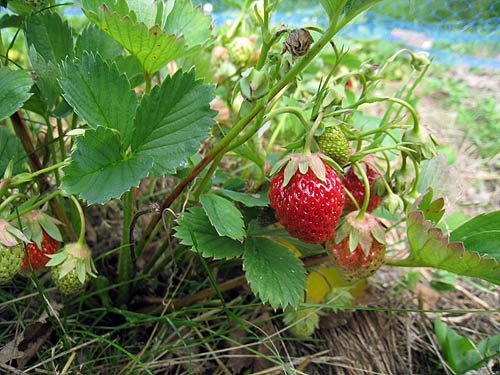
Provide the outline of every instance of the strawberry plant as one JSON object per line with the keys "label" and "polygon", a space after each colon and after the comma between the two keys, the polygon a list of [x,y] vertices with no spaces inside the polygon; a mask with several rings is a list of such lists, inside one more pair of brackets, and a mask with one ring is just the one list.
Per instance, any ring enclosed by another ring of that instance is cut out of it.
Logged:
{"label": "strawberry plant", "polygon": [[[0,95],[0,134],[0,226],[2,261],[0,265],[0,282],[8,282],[21,268],[19,259],[23,246],[27,255],[23,270],[32,272],[45,265],[62,294],[99,294],[100,300],[88,297],[85,307],[94,308],[100,303],[134,321],[139,297],[165,281],[169,263],[187,271],[183,277],[209,279],[208,292],[183,291],[185,297],[172,307],[190,305],[208,296],[247,284],[254,295],[274,309],[285,309],[285,323],[294,325],[297,336],[308,336],[317,328],[319,316],[307,303],[324,303],[336,309],[350,303],[365,281],[384,265],[402,267],[431,267],[500,284],[499,254],[484,238],[498,242],[498,212],[477,217],[449,234],[440,224],[452,196],[453,172],[438,154],[437,140],[423,125],[412,101],[413,93],[432,63],[426,54],[402,49],[376,66],[361,62],[337,41],[337,32],[379,0],[319,0],[329,22],[325,30],[309,24],[293,30],[269,22],[278,5],[276,0],[264,0],[244,9],[236,22],[214,29],[211,18],[189,0],[160,1],[82,0],[82,9],[88,24],[76,31],[54,4],[24,3],[24,10],[8,2],[13,12],[0,16],[0,28],[15,28],[26,40],[27,66],[17,66],[7,59],[9,47],[1,44]],[[88,212],[95,207],[119,210],[121,244],[116,248],[91,248],[86,242]],[[377,91],[387,68],[401,53],[409,53],[413,81],[406,81],[394,96],[378,96]],[[394,255],[386,238],[393,228],[380,218],[387,215],[406,230],[408,250]],[[337,276],[325,276],[321,294],[309,281],[312,274],[324,275],[325,268]],[[380,118],[364,114],[367,103],[381,105],[385,112]],[[23,273],[38,281],[39,272]],[[166,292],[173,302],[175,285]]]}

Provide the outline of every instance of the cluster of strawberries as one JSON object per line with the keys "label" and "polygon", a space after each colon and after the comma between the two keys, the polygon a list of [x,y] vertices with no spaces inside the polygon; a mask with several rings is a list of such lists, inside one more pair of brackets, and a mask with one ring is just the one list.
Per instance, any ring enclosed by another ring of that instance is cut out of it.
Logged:
{"label": "cluster of strawberries", "polygon": [[[360,212],[359,208],[363,206],[366,193],[365,184],[352,165],[341,178],[337,173],[324,159],[324,155],[319,153],[310,155],[289,155],[285,161],[272,178],[269,193],[270,202],[280,223],[293,236],[305,242],[323,244],[329,253],[330,258],[342,276],[347,280],[358,280],[373,275],[382,265],[385,253],[384,231],[375,216],[368,214],[379,206],[382,199],[373,192],[373,184],[379,173],[367,163],[363,163],[363,170],[369,183],[370,194],[366,212]],[[345,190],[349,191],[351,197],[346,197]],[[337,228],[341,216],[343,219],[341,225]]]}

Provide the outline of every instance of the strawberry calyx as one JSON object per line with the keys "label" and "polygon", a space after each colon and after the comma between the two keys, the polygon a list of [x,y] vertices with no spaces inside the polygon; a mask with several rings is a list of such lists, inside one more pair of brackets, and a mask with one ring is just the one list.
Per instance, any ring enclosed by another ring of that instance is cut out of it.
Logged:
{"label": "strawberry calyx", "polygon": [[40,248],[42,248],[43,234],[44,232],[50,237],[56,241],[61,242],[63,241],[62,236],[57,226],[63,224],[63,223],[45,213],[46,207],[41,210],[32,210],[30,214],[24,215],[21,218],[21,223],[23,228],[23,232],[28,239],[28,242],[33,242]]}
{"label": "strawberry calyx", "polygon": [[353,211],[346,216],[342,224],[337,231],[335,237],[335,243],[337,244],[341,243],[344,239],[349,238],[349,249],[351,253],[359,246],[364,254],[368,255],[375,240],[376,241],[384,246],[386,243],[384,230],[376,217],[370,214],[365,213],[361,219],[359,216],[359,211]]}
{"label": "strawberry calyx", "polygon": [[51,259],[46,265],[52,267],[58,266],[61,269],[57,276],[61,279],[66,275],[75,270],[79,281],[84,285],[88,280],[88,276],[93,277],[97,277],[97,271],[91,256],[91,250],[83,243],[78,242],[74,243],[71,243],[67,245],[56,254],[48,255]]}
{"label": "strawberry calyx", "polygon": [[286,187],[297,171],[299,170],[301,174],[306,174],[310,168],[313,173],[320,181],[325,182],[326,180],[326,170],[324,162],[326,162],[332,166],[338,174],[342,176],[342,170],[334,160],[321,153],[308,154],[310,155],[298,154],[289,154],[275,164],[270,172],[270,176],[272,176],[279,172],[284,168],[284,178],[282,187]]}

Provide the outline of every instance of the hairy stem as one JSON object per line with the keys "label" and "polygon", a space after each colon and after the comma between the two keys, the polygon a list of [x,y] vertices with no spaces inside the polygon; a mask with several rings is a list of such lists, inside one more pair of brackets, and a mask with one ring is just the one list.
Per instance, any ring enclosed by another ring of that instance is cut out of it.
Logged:
{"label": "hairy stem", "polygon": [[122,238],[119,259],[118,269],[119,275],[118,274],[119,282],[124,284],[119,286],[118,301],[118,305],[125,303],[129,300],[131,284],[126,282],[127,281],[133,278],[133,266],[131,248],[129,238],[130,240],[130,233],[134,207],[133,208],[134,196],[133,188],[123,195],[122,199],[123,205],[123,219]]}

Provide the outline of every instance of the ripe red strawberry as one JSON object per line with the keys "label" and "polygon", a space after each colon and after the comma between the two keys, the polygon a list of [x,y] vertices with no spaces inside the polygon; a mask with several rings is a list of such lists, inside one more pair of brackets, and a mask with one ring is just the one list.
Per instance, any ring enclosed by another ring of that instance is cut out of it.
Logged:
{"label": "ripe red strawberry", "polygon": [[[363,204],[365,196],[365,186],[362,179],[357,176],[353,166],[347,172],[342,180],[345,187],[354,197],[358,203],[359,207],[361,208]],[[367,212],[372,212],[379,206],[382,200],[379,196],[375,195],[373,191],[373,185],[374,181],[379,174],[376,170],[367,164],[362,164],[367,167],[365,171],[370,185],[370,197]],[[348,213],[357,209],[351,199],[347,198],[344,207],[344,213]]]}
{"label": "ripe red strawberry", "polygon": [[326,247],[330,253],[332,262],[343,278],[347,281],[353,281],[366,278],[373,275],[383,264],[386,249],[384,233],[378,221],[374,216],[367,214],[361,219],[357,218],[358,212],[353,212],[347,215],[344,223],[337,232],[337,238],[332,237],[326,243]]}
{"label": "ripe red strawberry", "polygon": [[274,209],[279,221],[292,236],[309,243],[321,243],[327,240],[333,232],[339,220],[345,198],[345,194],[340,178],[333,168],[322,160],[320,154],[308,155],[289,155],[286,164],[271,180],[271,187],[269,191],[270,204]]}
{"label": "ripe red strawberry", "polygon": [[[38,270],[44,267],[47,262],[49,261],[49,257],[45,256],[48,254],[54,254],[60,247],[60,242],[52,238],[43,230],[43,236],[41,244],[41,250],[35,242],[31,242],[26,245],[29,255],[31,265],[34,270]],[[28,259],[25,248],[25,254],[23,262],[22,271],[28,271],[30,270],[28,262]]]}

